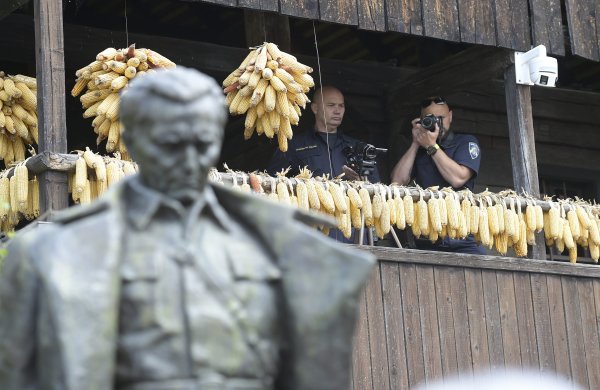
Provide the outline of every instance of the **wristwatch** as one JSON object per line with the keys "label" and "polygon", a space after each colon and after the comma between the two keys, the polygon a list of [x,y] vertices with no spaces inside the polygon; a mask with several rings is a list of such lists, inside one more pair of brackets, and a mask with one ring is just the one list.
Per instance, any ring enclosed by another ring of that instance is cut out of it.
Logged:
{"label": "wristwatch", "polygon": [[426,148],[426,151],[429,156],[431,156],[435,154],[440,148],[440,147],[437,143],[435,144],[430,146]]}

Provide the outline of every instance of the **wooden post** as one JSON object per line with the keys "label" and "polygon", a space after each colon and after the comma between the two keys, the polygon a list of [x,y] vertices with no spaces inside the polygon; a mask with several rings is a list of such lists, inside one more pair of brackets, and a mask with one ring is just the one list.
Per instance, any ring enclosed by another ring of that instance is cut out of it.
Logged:
{"label": "wooden post", "polygon": [[289,20],[287,16],[266,12],[244,9],[244,18],[246,38],[246,42],[248,46],[255,46],[260,45],[264,42],[272,42],[278,45],[281,50],[289,52],[291,41],[289,24]]}
{"label": "wooden post", "polygon": [[[538,198],[540,194],[533,124],[530,86],[517,85],[514,64],[506,69],[504,77],[505,81],[505,92],[511,155],[514,187],[517,192],[525,191],[529,194]],[[532,247],[528,257],[538,259],[546,259],[545,244],[543,234],[536,234],[536,245]]]}
{"label": "wooden post", "polygon": [[[38,86],[37,99],[38,103],[39,153],[47,152],[62,153],[67,153],[65,95],[64,43],[63,35],[62,0],[34,0],[35,41],[36,57],[36,73]],[[40,212],[62,209],[68,207],[68,198],[67,175],[63,172],[48,171],[39,175],[40,187]]]}

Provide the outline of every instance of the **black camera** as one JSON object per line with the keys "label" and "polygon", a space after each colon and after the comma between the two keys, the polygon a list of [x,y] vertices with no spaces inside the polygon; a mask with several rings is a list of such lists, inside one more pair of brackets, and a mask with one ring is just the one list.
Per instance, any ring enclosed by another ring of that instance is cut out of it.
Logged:
{"label": "black camera", "polygon": [[346,157],[346,165],[358,173],[358,175],[362,177],[371,175],[376,166],[376,158],[378,154],[386,153],[388,149],[378,148],[370,144],[358,141],[353,148],[351,145],[346,147],[342,150]]}
{"label": "black camera", "polygon": [[416,123],[418,123],[425,129],[431,132],[434,132],[436,124],[441,128],[443,127],[442,117],[439,117],[432,114],[429,114],[422,118]]}

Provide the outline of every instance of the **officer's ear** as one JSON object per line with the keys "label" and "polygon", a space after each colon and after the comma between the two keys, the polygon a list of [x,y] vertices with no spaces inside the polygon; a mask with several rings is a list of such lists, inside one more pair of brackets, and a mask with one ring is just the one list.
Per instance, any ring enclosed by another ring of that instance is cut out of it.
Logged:
{"label": "officer's ear", "polygon": [[450,110],[447,116],[448,118],[448,122],[449,120],[448,124],[450,125],[452,122],[452,110]]}
{"label": "officer's ear", "polygon": [[316,102],[312,102],[311,105],[311,110],[315,116],[317,113],[317,106]]}

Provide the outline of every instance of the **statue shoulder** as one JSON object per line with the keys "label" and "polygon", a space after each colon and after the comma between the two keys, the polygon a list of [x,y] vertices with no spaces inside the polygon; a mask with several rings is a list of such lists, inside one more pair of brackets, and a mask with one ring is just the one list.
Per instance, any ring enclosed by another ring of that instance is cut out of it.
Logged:
{"label": "statue shoulder", "polygon": [[110,205],[108,201],[104,200],[99,200],[92,203],[85,205],[79,205],[71,207],[67,209],[62,210],[56,214],[51,218],[51,222],[54,222],[60,224],[68,224],[78,220],[92,216],[104,212],[109,209]]}

